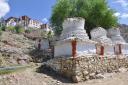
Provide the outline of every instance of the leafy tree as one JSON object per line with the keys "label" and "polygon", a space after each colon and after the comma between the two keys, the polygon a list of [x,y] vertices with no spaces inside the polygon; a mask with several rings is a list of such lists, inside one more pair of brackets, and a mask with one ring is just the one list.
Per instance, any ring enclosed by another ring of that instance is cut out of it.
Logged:
{"label": "leafy tree", "polygon": [[101,26],[107,29],[108,28],[112,27],[117,25],[117,17],[113,16],[114,11],[111,9],[109,7],[106,0],[57,0],[57,2],[55,6],[53,7],[53,11],[52,15],[51,20],[50,20],[53,27],[55,31],[55,33],[59,35],[61,33],[62,29],[62,24],[65,18],[70,17],[68,18],[73,17],[81,17],[85,19],[86,20],[86,24],[85,29],[86,27],[88,34],[90,31],[90,30],[98,26]]}
{"label": "leafy tree", "polygon": [[57,4],[54,6],[53,13],[51,18],[51,22],[53,26],[54,29],[55,27],[55,31],[57,34],[61,34],[60,33],[62,30],[62,24],[65,18],[69,16],[71,11],[72,11],[72,6],[74,5],[69,2],[70,1],[72,0],[58,0]]}

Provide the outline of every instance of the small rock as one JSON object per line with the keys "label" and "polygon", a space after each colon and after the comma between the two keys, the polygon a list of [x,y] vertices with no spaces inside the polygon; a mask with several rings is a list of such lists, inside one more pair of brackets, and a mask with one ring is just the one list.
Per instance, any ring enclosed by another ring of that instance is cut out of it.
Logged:
{"label": "small rock", "polygon": [[86,76],[90,73],[88,71],[83,71],[84,76]]}
{"label": "small rock", "polygon": [[96,77],[96,79],[103,79],[104,77],[105,76],[101,74],[97,74]]}
{"label": "small rock", "polygon": [[47,85],[44,81],[43,84],[43,85]]}
{"label": "small rock", "polygon": [[47,74],[46,76],[45,74],[44,78],[48,78]]}
{"label": "small rock", "polygon": [[89,79],[95,79],[96,75],[95,73],[91,73],[90,75],[89,73]]}
{"label": "small rock", "polygon": [[60,85],[60,81],[57,81],[57,85]]}
{"label": "small rock", "polygon": [[73,76],[72,78],[73,82],[77,83],[81,81],[80,77],[76,76]]}
{"label": "small rock", "polygon": [[123,67],[121,68],[119,68],[119,72],[123,73],[128,71],[127,70],[127,69]]}
{"label": "small rock", "polygon": [[87,79],[85,80],[89,80],[89,76],[84,77]]}

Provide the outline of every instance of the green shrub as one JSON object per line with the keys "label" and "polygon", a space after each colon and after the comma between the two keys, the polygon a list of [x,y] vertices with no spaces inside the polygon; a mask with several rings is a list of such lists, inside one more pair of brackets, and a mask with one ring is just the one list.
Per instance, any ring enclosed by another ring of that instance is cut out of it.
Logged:
{"label": "green shrub", "polygon": [[7,26],[7,30],[13,32],[15,32],[15,27],[11,26],[9,26],[8,28]]}
{"label": "green shrub", "polygon": [[33,31],[35,29],[31,28],[29,28],[24,31],[27,33],[29,33]]}
{"label": "green shrub", "polygon": [[17,25],[16,27],[15,25],[15,32],[18,33],[23,33],[25,31],[23,27],[22,29],[22,27]]}
{"label": "green shrub", "polygon": [[3,26],[1,27],[0,28],[3,32],[4,31],[6,30],[6,26]]}
{"label": "green shrub", "polygon": [[2,35],[2,30],[0,28],[0,35]]}

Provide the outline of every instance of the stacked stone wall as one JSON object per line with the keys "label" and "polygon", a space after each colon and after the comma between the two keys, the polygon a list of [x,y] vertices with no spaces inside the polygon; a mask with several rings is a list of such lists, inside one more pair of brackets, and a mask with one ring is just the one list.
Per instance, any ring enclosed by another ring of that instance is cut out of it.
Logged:
{"label": "stacked stone wall", "polygon": [[109,58],[107,56],[105,57],[100,57],[95,55],[96,56],[91,57],[89,56],[85,56],[74,58],[76,59],[70,58],[65,58],[63,57],[59,58],[55,58],[51,60],[46,63],[45,62],[46,66],[47,66],[53,69],[53,70],[66,77],[73,80],[75,82],[85,81],[86,80],[96,78],[96,75],[101,74],[107,73],[118,72],[119,70],[119,68],[123,67],[128,68],[128,59],[127,57],[121,58],[118,56],[119,57]]}

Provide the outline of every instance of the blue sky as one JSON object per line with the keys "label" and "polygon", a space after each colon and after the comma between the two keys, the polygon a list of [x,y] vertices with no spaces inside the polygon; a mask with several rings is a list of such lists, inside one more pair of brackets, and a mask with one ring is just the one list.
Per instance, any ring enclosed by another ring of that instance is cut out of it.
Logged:
{"label": "blue sky", "polygon": [[10,12],[5,16],[7,17],[14,16],[18,17],[24,15],[26,15],[34,19],[36,19],[41,21],[43,21],[41,20],[46,21],[46,19],[49,19],[51,15],[52,9],[52,8],[56,2],[56,0],[9,0],[9,2],[8,2],[10,6]]}
{"label": "blue sky", "polygon": [[[5,15],[6,18],[11,16],[15,16],[18,17],[23,15],[27,15],[34,19],[36,19],[42,21],[42,20],[45,21],[50,18],[52,12],[52,8],[56,2],[56,0],[0,0],[0,16],[4,16]],[[117,12],[114,15],[118,17],[119,19],[118,23],[119,21],[119,23],[128,24],[128,0],[107,0],[110,7],[111,8],[115,10]],[[3,10],[1,12],[1,4],[4,3],[4,9],[5,9],[7,10]],[[7,9],[7,5],[9,5],[9,8]],[[6,13],[3,13],[3,15],[1,15],[3,11]]]}
{"label": "blue sky", "polygon": [[108,3],[110,7],[116,11],[115,16],[117,16],[119,20],[118,22],[120,23],[127,24],[128,24],[128,0],[108,0]]}

